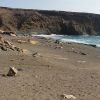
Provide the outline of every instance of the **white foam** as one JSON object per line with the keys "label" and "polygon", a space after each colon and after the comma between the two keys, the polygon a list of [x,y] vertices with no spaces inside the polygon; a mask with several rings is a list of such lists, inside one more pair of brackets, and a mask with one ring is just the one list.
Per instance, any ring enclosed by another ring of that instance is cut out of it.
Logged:
{"label": "white foam", "polygon": [[67,42],[71,42],[82,43],[87,43],[84,41],[72,39],[61,39],[61,41]]}
{"label": "white foam", "polygon": [[100,44],[95,45],[98,47],[100,47]]}
{"label": "white foam", "polygon": [[95,46],[100,47],[100,36],[87,36],[89,35],[81,36],[74,36],[62,35],[58,35],[54,34],[48,35],[40,34],[42,35],[33,35],[31,36],[36,36],[48,38],[52,38],[57,40],[58,39],[64,42],[72,42],[79,43],[88,44],[97,45]]}

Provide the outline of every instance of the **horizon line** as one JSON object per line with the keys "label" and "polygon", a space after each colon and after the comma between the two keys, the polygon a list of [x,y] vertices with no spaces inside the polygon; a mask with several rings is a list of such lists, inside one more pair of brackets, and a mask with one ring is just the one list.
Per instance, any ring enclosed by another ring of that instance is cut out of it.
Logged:
{"label": "horizon line", "polygon": [[63,12],[73,13],[77,13],[90,14],[100,15],[99,13],[88,12],[76,11],[71,11],[61,10],[49,9],[38,9],[30,8],[26,8],[14,7],[4,6],[0,6],[0,8],[13,9],[17,9],[21,10],[19,9],[24,10],[35,10],[39,11],[37,10],[42,11],[50,11]]}

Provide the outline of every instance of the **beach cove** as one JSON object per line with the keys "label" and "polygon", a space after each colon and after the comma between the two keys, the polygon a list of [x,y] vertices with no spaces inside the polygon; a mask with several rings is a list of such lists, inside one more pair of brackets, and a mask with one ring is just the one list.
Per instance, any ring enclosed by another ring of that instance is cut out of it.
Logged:
{"label": "beach cove", "polygon": [[[78,43],[68,42],[59,42],[53,39],[48,39],[43,37],[33,36],[35,37],[27,36],[18,36],[14,37],[3,35],[3,38],[5,38],[5,40],[8,40],[16,46],[20,48],[24,49],[24,53],[21,53],[15,50],[10,50],[9,48],[5,51],[1,50],[0,53],[0,64],[0,80],[1,78],[0,85],[0,96],[1,100],[14,100],[15,98],[18,100],[47,100],[62,100],[63,96],[62,95],[64,94],[69,95],[73,95],[76,99],[77,100],[99,100],[100,98],[99,94],[100,90],[100,77],[100,60],[99,62],[100,56],[100,48],[89,45],[82,44]],[[18,68],[18,75],[14,77],[3,76],[6,75],[9,69],[9,66],[14,66],[17,70]],[[30,40],[31,42],[28,41]]]}

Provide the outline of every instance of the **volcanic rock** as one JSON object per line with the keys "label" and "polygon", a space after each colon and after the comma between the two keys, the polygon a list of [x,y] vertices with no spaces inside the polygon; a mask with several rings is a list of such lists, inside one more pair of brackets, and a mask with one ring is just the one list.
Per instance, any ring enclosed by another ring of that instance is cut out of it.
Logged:
{"label": "volcanic rock", "polygon": [[65,94],[61,95],[61,97],[69,100],[75,100],[77,98],[75,96],[71,95],[70,95]]}
{"label": "volcanic rock", "polygon": [[21,49],[17,47],[12,43],[5,39],[1,36],[0,37],[0,48],[5,51],[7,51],[7,48],[12,50],[21,51]]}
{"label": "volcanic rock", "polygon": [[0,29],[9,32],[17,32],[17,34],[25,34],[29,35],[37,33],[38,34],[55,34],[78,35],[100,35],[100,27],[99,29],[100,23],[100,15],[98,14],[83,13],[73,12],[57,11],[39,10],[33,10],[19,9],[15,9],[3,7],[0,7]]}
{"label": "volcanic rock", "polygon": [[16,76],[18,72],[18,70],[14,67],[10,67],[9,71],[8,72],[7,76]]}

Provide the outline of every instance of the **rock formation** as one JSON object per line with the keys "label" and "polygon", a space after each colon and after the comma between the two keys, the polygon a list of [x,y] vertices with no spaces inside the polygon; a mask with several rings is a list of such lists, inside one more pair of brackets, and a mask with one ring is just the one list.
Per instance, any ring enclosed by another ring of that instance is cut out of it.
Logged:
{"label": "rock formation", "polygon": [[1,36],[0,37],[0,49],[4,50],[2,51],[7,51],[7,49],[10,49],[14,51],[22,52],[22,48],[21,50],[20,48],[16,46],[12,43],[5,39]]}
{"label": "rock formation", "polygon": [[82,13],[73,12],[57,11],[50,11],[44,10],[46,11],[40,10],[33,10],[17,9],[13,9],[4,7],[0,7],[0,28],[1,30],[17,32],[15,33],[20,34],[38,34],[36,33],[41,34],[41,33],[48,34],[58,34],[75,35],[100,35],[100,27],[99,29],[100,23],[100,15],[96,14]]}

